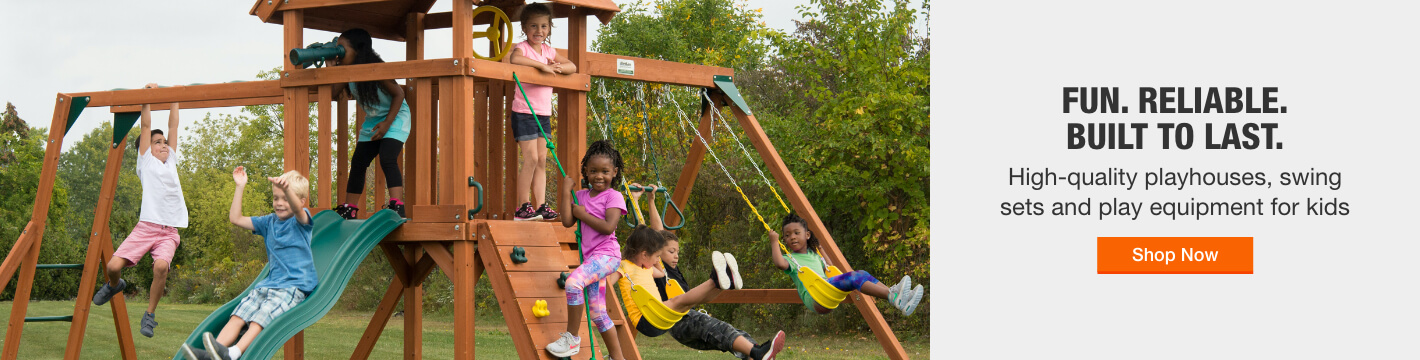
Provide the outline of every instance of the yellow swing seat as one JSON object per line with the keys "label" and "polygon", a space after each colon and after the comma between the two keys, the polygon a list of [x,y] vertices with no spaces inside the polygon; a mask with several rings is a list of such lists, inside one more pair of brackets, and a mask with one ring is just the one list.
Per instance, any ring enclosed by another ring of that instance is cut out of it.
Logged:
{"label": "yellow swing seat", "polygon": [[[663,303],[658,297],[658,293],[649,291],[642,285],[633,285],[632,295],[632,299],[637,305],[642,314],[644,320],[649,322],[653,326],[662,330],[668,330],[685,316],[688,311],[676,311]],[[674,286],[679,289],[679,284]],[[673,280],[668,283],[674,283]]]}
{"label": "yellow swing seat", "polygon": [[676,297],[685,293],[684,289],[680,285],[679,281],[672,280],[668,280],[666,287],[667,298],[672,298]]}
{"label": "yellow swing seat", "polygon": [[[798,277],[808,291],[811,297],[821,306],[827,309],[834,309],[838,307],[843,300],[847,297],[848,293],[839,289],[828,282],[825,277],[821,277],[806,266],[801,266],[798,271]],[[827,266],[826,273],[829,278],[841,275],[842,271],[835,266]]]}

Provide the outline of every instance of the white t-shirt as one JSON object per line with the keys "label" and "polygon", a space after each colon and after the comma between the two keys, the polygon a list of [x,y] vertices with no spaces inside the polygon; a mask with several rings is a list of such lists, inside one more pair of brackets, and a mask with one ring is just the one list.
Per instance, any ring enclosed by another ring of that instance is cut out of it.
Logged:
{"label": "white t-shirt", "polygon": [[142,200],[139,220],[179,228],[186,228],[189,223],[188,212],[183,195],[182,187],[178,177],[178,170],[177,165],[182,156],[176,149],[170,150],[168,161],[164,163],[152,155],[151,146],[148,152],[139,155],[135,167],[140,179],[142,190]]}

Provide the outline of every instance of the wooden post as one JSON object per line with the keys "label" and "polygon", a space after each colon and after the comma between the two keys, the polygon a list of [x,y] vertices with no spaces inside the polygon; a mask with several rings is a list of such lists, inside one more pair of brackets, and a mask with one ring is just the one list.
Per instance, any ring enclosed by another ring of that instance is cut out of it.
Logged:
{"label": "wooden post", "polygon": [[[688,200],[707,152],[706,144],[698,142],[699,138],[692,139],[692,147],[684,165],[680,176],[673,191],[672,201],[684,210],[688,208]],[[701,119],[698,129],[699,134],[708,137],[713,126],[713,110],[708,106],[715,106],[712,104],[707,104],[701,108]],[[683,224],[683,219],[676,211],[667,211],[666,218],[662,220],[667,224]],[[706,141],[711,139],[706,137]]]}
{"label": "wooden post", "polygon": [[6,360],[12,360],[17,357],[20,340],[37,262],[49,210],[55,180],[72,97],[64,94],[58,94],[49,132],[49,140],[45,147],[45,155],[35,202],[33,206],[31,219],[5,261],[1,284],[8,284],[11,274],[18,269],[19,279],[6,332],[3,351],[0,357]]}
{"label": "wooden post", "polygon": [[476,269],[478,260],[475,256],[475,244],[470,241],[453,241],[452,246],[455,266],[457,270],[455,274],[448,274],[454,276],[454,310],[455,314],[454,335],[454,359],[475,359],[475,285],[478,273]]}
{"label": "wooden post", "polygon": [[414,132],[407,150],[414,161],[412,166],[405,166],[410,171],[406,184],[406,197],[414,200],[412,204],[423,205],[432,205],[432,179],[434,175],[432,157],[432,148],[425,144],[431,144],[434,140],[433,134],[435,130],[432,118],[434,111],[433,91],[431,79],[415,79],[415,93],[419,94],[414,106],[415,114],[415,121]]}
{"label": "wooden post", "polygon": [[[737,107],[730,106],[739,123],[775,178],[778,186],[782,189],[797,213],[809,222],[810,229],[820,240],[821,246],[832,264],[837,266],[846,273],[853,271],[831,236],[773,145],[754,117],[745,113]],[[873,297],[863,297],[861,293],[855,291],[852,296],[853,302],[863,316],[887,354],[892,360],[907,359],[906,352],[874,304]]]}
{"label": "wooden post", "polygon": [[337,100],[336,141],[336,186],[335,193],[337,197],[334,202],[337,206],[345,202],[346,188],[349,171],[349,123],[348,100],[341,98]]}
{"label": "wooden post", "polygon": [[23,330],[24,319],[32,290],[34,275],[42,242],[38,237],[31,245],[19,270],[18,284],[15,293],[7,331],[3,357],[7,359],[16,359],[20,341],[20,336]]}
{"label": "wooden post", "polygon": [[[122,137],[117,145],[111,146],[104,171],[98,199],[95,209],[87,254],[72,318],[65,355],[66,360],[78,359],[83,342],[96,281],[105,270],[105,265],[109,257],[105,249],[112,247],[109,221],[112,211],[113,200],[121,171],[126,143],[126,137]],[[120,294],[111,301],[115,313],[122,311],[123,317],[114,317],[118,329],[120,353],[127,359],[136,359],[136,354],[130,332],[124,331],[129,329],[126,313]]]}
{"label": "wooden post", "polygon": [[[302,172],[308,179],[310,176],[308,135],[308,97],[309,89],[302,87],[295,88],[283,88],[284,102],[283,112],[284,116],[283,152],[284,156],[283,167],[285,171],[296,170]],[[302,33],[304,27],[304,15],[302,9],[283,11],[283,45],[281,55],[284,70],[280,76],[284,77],[297,67],[286,59],[288,49],[304,47]],[[303,358],[303,332],[295,335],[285,346],[285,360],[297,360]]]}
{"label": "wooden post", "polygon": [[331,151],[332,136],[331,121],[331,90],[329,86],[318,86],[318,118],[318,163],[316,177],[319,181],[318,202],[311,203],[314,212],[337,205],[332,203],[332,182]]}
{"label": "wooden post", "polygon": [[504,207],[502,198],[499,194],[502,188],[503,172],[516,171],[516,165],[506,168],[501,158],[502,141],[501,136],[502,132],[496,127],[502,124],[491,116],[492,101],[490,101],[488,81],[476,81],[472,101],[474,101],[474,121],[478,122],[485,139],[481,148],[474,155],[478,156],[478,161],[484,165],[480,170],[479,178],[483,185],[485,193],[485,201],[484,210],[475,216],[480,219],[493,219],[489,214]]}
{"label": "wooden post", "polygon": [[[421,183],[428,179],[427,169],[420,169],[421,157],[428,155],[417,151],[422,143],[431,139],[417,136],[420,131],[428,132],[431,98],[430,79],[406,78],[406,87],[414,90],[407,92],[406,102],[410,107],[412,117],[411,134],[402,153],[405,159],[403,168],[405,197],[401,200],[408,205],[430,205],[427,188]],[[424,20],[426,13],[409,13],[406,17],[406,60],[424,60]],[[422,162],[427,165],[427,157]]]}
{"label": "wooden post", "polygon": [[[566,157],[562,159],[569,176],[573,178],[575,184],[580,183],[581,175],[579,163],[587,148],[587,130],[586,126],[587,110],[587,92],[589,88],[564,91],[563,97],[559,98],[559,104],[567,104],[560,121],[566,123],[565,128],[568,140],[561,143],[560,147],[566,149]],[[568,57],[584,74],[588,69],[587,49],[587,13],[583,7],[575,9],[573,15],[568,18]],[[570,189],[561,189],[558,196],[569,196]]]}
{"label": "wooden post", "polygon": [[[404,323],[405,327],[404,340],[404,356],[406,360],[417,360],[422,359],[422,299],[423,295],[422,286],[422,281],[415,281],[410,274],[411,280],[405,283],[403,292],[404,300]],[[405,264],[415,264],[421,255],[420,246],[405,246],[403,253]],[[406,275],[414,271],[406,267]]]}

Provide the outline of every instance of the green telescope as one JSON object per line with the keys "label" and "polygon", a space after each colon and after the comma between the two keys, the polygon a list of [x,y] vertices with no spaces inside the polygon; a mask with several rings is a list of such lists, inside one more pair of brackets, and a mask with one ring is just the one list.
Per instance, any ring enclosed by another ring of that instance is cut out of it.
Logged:
{"label": "green telescope", "polygon": [[329,60],[341,58],[345,56],[345,51],[344,47],[337,44],[337,37],[331,41],[326,43],[314,43],[303,49],[299,48],[292,49],[289,54],[290,62],[294,65],[304,68],[308,68],[312,66],[321,67]]}

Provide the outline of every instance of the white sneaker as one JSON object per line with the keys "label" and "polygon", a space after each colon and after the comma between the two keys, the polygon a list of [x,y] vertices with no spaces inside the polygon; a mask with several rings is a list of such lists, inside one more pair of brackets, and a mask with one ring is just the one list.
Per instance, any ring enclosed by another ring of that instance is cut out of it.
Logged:
{"label": "white sneaker", "polygon": [[580,338],[567,332],[562,332],[559,339],[552,343],[546,346],[546,350],[553,355],[557,357],[570,357],[579,353],[580,349]]}
{"label": "white sneaker", "polygon": [[908,299],[908,303],[903,307],[901,308],[905,316],[909,316],[913,313],[923,297],[925,292],[923,286],[919,284],[911,292],[903,294],[902,297]]}
{"label": "white sneaker", "polygon": [[721,289],[730,289],[733,285],[732,281],[728,272],[726,259],[724,254],[718,251],[711,251],[713,277],[716,281],[716,285]]}
{"label": "white sneaker", "polygon": [[742,278],[738,269],[737,261],[733,255],[729,253],[723,253],[725,260],[728,272],[731,278],[731,289],[743,289],[743,283]]}
{"label": "white sneaker", "polygon": [[905,306],[909,303],[912,296],[912,286],[910,276],[905,275],[899,283],[890,287],[890,295],[888,300],[896,307],[900,310],[906,311]]}

